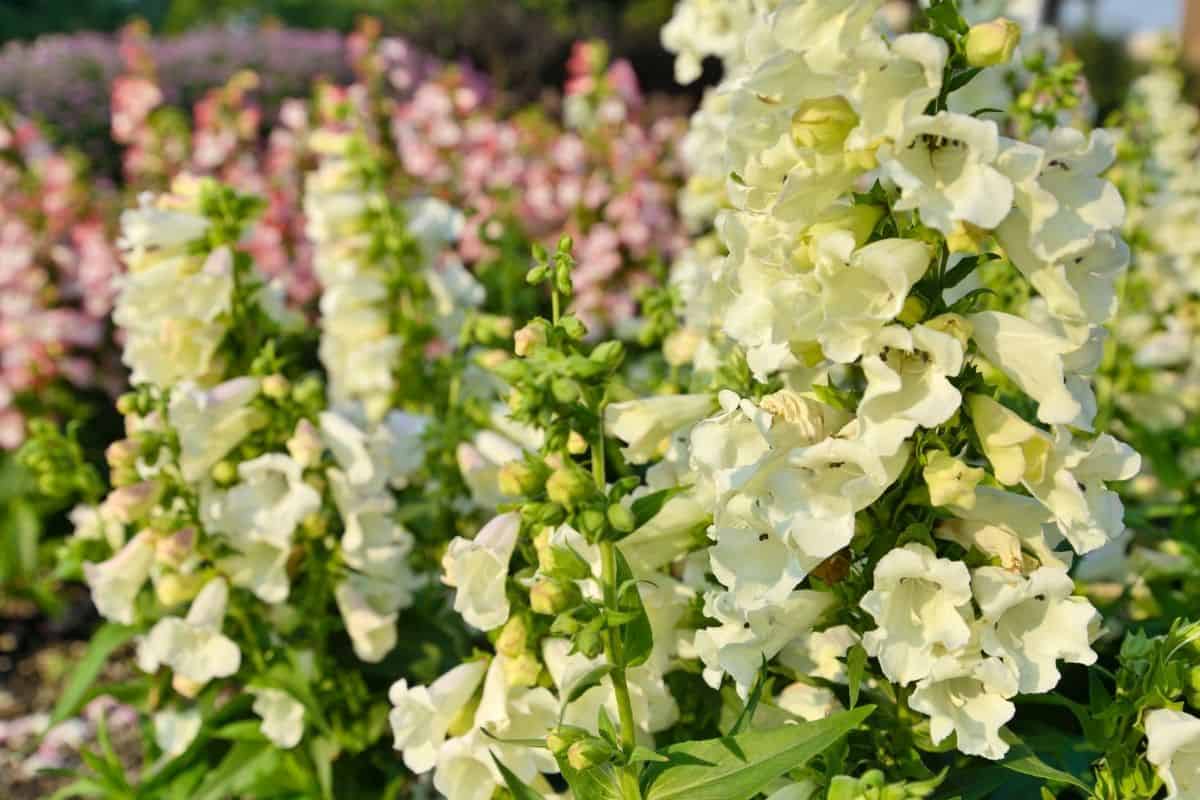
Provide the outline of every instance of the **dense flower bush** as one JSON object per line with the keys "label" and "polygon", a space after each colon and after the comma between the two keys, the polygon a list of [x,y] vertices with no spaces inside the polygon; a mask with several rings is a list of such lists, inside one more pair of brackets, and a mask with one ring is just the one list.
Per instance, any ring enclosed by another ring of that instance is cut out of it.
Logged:
{"label": "dense flower bush", "polygon": [[[75,682],[84,687],[105,654],[129,642],[140,674],[119,689],[146,729],[141,770],[129,771],[104,740],[69,793],[109,797],[380,797],[789,800],[1076,797],[1116,800],[1195,797],[1200,730],[1200,624],[1187,622],[1195,597],[1193,348],[1195,281],[1189,222],[1196,113],[1179,113],[1179,79],[1161,69],[1139,82],[1115,131],[1089,127],[1086,88],[1049,31],[1026,35],[991,2],[931,1],[901,28],[879,0],[683,0],[662,35],[685,82],[713,55],[726,72],[689,122],[649,116],[632,70],[592,42],[573,50],[561,111],[506,114],[486,77],[464,66],[439,66],[366,24],[351,38],[352,82],[322,82],[269,117],[252,73],[239,73],[198,100],[190,120],[166,98],[156,57],[136,30],[126,35],[111,119],[126,184],[111,321],[132,388],[117,401],[125,434],[107,448],[108,489],[69,434],[35,425],[24,459],[41,482],[82,497],[58,569],[82,574],[104,623]],[[80,688],[55,713],[62,720],[90,697]]]}

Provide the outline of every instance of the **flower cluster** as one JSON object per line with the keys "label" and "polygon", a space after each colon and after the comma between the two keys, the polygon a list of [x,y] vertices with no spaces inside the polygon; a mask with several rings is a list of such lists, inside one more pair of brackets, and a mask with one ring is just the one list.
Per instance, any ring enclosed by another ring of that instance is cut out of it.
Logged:
{"label": "flower cluster", "polygon": [[897,691],[897,702],[930,717],[929,735],[936,744],[954,733],[959,751],[997,759],[1008,750],[999,729],[1013,717],[1015,694],[1048,692],[1060,680],[1056,662],[1091,663],[1099,618],[1089,603],[1073,595],[1070,554],[1094,551],[1123,532],[1120,500],[1105,484],[1134,476],[1139,460],[1130,448],[1093,428],[1097,404],[1091,384],[1129,250],[1120,237],[1125,207],[1104,174],[1116,155],[1111,136],[1067,128],[1039,131],[1031,142],[1012,138],[957,96],[1010,58],[1020,29],[1005,19],[968,26],[952,3],[935,3],[919,32],[884,39],[873,22],[879,3],[806,0],[782,3],[750,24],[741,53],[699,120],[723,166],[728,210],[717,215],[717,269],[691,272],[718,332],[744,352],[751,379],[720,394],[721,413],[697,424],[688,437],[693,478],[711,494],[710,567],[718,585],[706,594],[705,614],[719,624],[698,631],[695,646],[714,685],[728,674],[745,695],[765,658],[788,664],[839,618],[851,626],[837,637],[843,653],[857,641]]}

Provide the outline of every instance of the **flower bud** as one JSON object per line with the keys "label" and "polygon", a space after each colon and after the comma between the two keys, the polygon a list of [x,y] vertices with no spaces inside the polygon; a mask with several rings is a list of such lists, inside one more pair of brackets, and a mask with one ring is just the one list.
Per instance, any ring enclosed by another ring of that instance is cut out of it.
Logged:
{"label": "flower bud", "polygon": [[213,466],[210,472],[210,475],[213,481],[220,486],[229,486],[236,482],[238,475],[236,464],[228,460],[222,460]]}
{"label": "flower bud", "polygon": [[261,382],[261,391],[266,396],[276,400],[281,400],[289,395],[291,388],[291,384],[285,376],[278,374],[273,374],[263,378]]}
{"label": "flower bud", "polygon": [[572,403],[580,397],[580,388],[577,382],[568,378],[557,378],[551,384],[551,390],[556,400],[560,403],[567,404]]}
{"label": "flower bud", "polygon": [[916,295],[910,295],[906,298],[901,311],[897,318],[899,322],[909,325],[914,325],[920,322],[928,308],[927,304],[921,298]]}
{"label": "flower bud", "polygon": [[607,519],[606,513],[594,508],[588,508],[579,513],[576,518],[576,526],[589,542],[594,542],[600,539],[606,531]]}
{"label": "flower bud", "polygon": [[579,318],[572,315],[568,315],[561,318],[558,323],[559,327],[565,332],[567,336],[576,341],[582,340],[587,335],[587,327]]}
{"label": "flower bud", "polygon": [[537,320],[524,326],[513,335],[514,341],[514,352],[519,357],[526,357],[534,348],[545,344],[547,339],[545,325]]}
{"label": "flower bud", "polygon": [[157,562],[177,569],[192,552],[196,537],[196,528],[189,526],[162,537],[157,540],[155,548]]}
{"label": "flower bud", "polygon": [[168,607],[180,605],[194,598],[209,578],[200,574],[193,574],[187,575],[176,572],[167,572],[158,576],[154,581],[155,594],[160,603]]}
{"label": "flower bud", "polygon": [[591,566],[576,552],[572,548],[564,546],[547,546],[538,550],[539,568],[542,573],[556,579],[565,580],[581,580],[592,576]]}
{"label": "flower bud", "polygon": [[587,441],[581,434],[576,431],[571,431],[568,436],[566,447],[569,453],[573,455],[580,455],[586,452],[589,446]]}
{"label": "flower bud", "polygon": [[111,492],[102,504],[102,512],[121,523],[128,523],[147,514],[157,502],[161,493],[161,488],[156,481],[144,481],[124,486]]}
{"label": "flower bud", "polygon": [[534,584],[530,591],[530,607],[536,613],[544,615],[555,615],[578,604],[581,598],[580,590],[573,583],[566,581],[561,581],[551,578],[545,578]]}
{"label": "flower bud", "polygon": [[509,497],[518,497],[536,494],[542,487],[542,482],[537,472],[523,461],[511,461],[502,466],[498,474],[498,485],[502,493]]}
{"label": "flower bud", "polygon": [[286,443],[286,447],[292,458],[304,468],[309,468],[314,466],[319,462],[324,446],[321,436],[315,426],[308,419],[302,419],[297,425],[293,434]]}
{"label": "flower bud", "polygon": [[703,339],[699,333],[692,329],[682,328],[667,336],[663,343],[663,357],[670,366],[681,367],[691,363]]}
{"label": "flower bud", "polygon": [[137,460],[139,448],[131,439],[121,439],[110,444],[105,452],[106,460],[112,470],[116,470],[133,466]]}
{"label": "flower bud", "polygon": [[987,67],[1007,63],[1011,58],[1020,40],[1021,34],[1020,26],[1007,18],[1001,17],[985,23],[980,23],[970,28],[965,41],[965,50],[968,64],[973,67]]}
{"label": "flower bud", "polygon": [[800,147],[829,151],[841,149],[850,131],[857,126],[859,119],[847,99],[840,95],[803,101],[792,117],[791,130],[794,141]]}
{"label": "flower bud", "polygon": [[546,482],[546,492],[549,499],[553,502],[568,508],[573,508],[593,493],[595,489],[595,485],[591,478],[575,466],[567,466],[554,471]]}
{"label": "flower bud", "polygon": [[630,533],[636,528],[636,520],[631,510],[618,502],[608,506],[606,512],[607,520],[615,530],[621,533]]}
{"label": "flower bud", "polygon": [[509,658],[515,658],[525,651],[528,635],[527,625],[523,616],[519,614],[514,614],[508,619],[495,643],[496,651]]}
{"label": "flower bud", "polygon": [[563,756],[571,745],[590,736],[587,730],[575,726],[563,725],[553,730],[547,735],[546,744],[550,752],[557,757]]}
{"label": "flower bud", "polygon": [[526,650],[511,658],[505,658],[502,662],[502,667],[507,687],[531,687],[536,685],[542,669],[542,664],[533,652]]}
{"label": "flower bud", "polygon": [[958,340],[964,351],[967,349],[970,338],[973,332],[973,326],[969,320],[957,314],[951,313],[945,313],[925,322],[925,326],[931,329],[951,336]]}
{"label": "flower bud", "polygon": [[611,745],[597,737],[589,737],[575,742],[567,749],[567,759],[572,768],[579,770],[585,770],[609,762],[614,757],[615,753]]}
{"label": "flower bud", "polygon": [[614,370],[620,365],[624,358],[624,345],[618,341],[609,341],[599,345],[589,354],[589,359],[594,363],[602,366],[609,370]]}

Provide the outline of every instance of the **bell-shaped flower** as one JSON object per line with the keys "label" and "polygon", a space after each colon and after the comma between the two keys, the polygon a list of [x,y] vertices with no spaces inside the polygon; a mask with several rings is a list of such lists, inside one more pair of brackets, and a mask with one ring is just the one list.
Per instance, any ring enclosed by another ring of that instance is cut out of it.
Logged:
{"label": "bell-shaped flower", "polygon": [[961,403],[961,394],[948,380],[958,375],[963,365],[963,347],[953,336],[919,324],[910,329],[896,324],[882,329],[868,342],[861,364],[868,384],[858,409],[864,437],[873,443],[883,455],[892,455],[918,427],[934,428],[952,417]]}
{"label": "bell-shaped flower", "polygon": [[379,494],[387,485],[402,489],[423,463],[425,450],[423,440],[429,421],[428,417],[394,410],[384,415],[378,423],[371,425],[349,413],[323,412],[319,417],[320,429],[326,443],[350,485],[363,494],[370,495]]}
{"label": "bell-shaped flower", "polygon": [[1123,506],[1118,493],[1107,488],[1106,482],[1131,479],[1140,471],[1140,456],[1127,445],[1104,433],[1085,445],[1078,444],[1065,428],[1056,428],[1054,443],[1043,478],[1039,481],[1026,481],[1025,486],[1052,514],[1063,535],[1081,555],[1104,545],[1123,531]]}
{"label": "bell-shaped flower", "polygon": [[939,558],[927,547],[917,542],[889,551],[876,565],[872,589],[865,594],[860,604],[874,619],[878,627],[863,635],[863,644],[868,654],[877,658],[885,675],[897,683],[908,684],[928,676],[940,654],[961,649],[970,641],[971,594],[969,573],[962,562]]}
{"label": "bell-shaped flower", "polygon": [[352,573],[335,587],[335,600],[356,656],[363,661],[370,663],[378,663],[395,647],[397,639],[396,623],[398,614],[392,587],[385,584],[380,592],[377,580],[356,573]]}
{"label": "bell-shaped flower", "polygon": [[1045,152],[1045,164],[1034,187],[1023,186],[1016,203],[1030,223],[1029,247],[1034,254],[1045,261],[1056,262],[1086,250],[1094,243],[1099,232],[1118,230],[1124,221],[1125,207],[1119,191],[1103,175],[1115,160],[1115,143],[1109,131],[1098,129],[1086,134],[1074,128],[1059,127],[1040,137],[1038,142]]}
{"label": "bell-shaped flower", "polygon": [[240,377],[205,390],[190,382],[181,383],[172,390],[168,411],[168,420],[178,434],[180,449],[179,463],[184,480],[197,481],[206,476],[210,468],[222,459],[250,433],[267,423],[266,415],[250,406],[250,402],[257,396],[260,384],[258,378]]}
{"label": "bell-shaped flower", "polygon": [[1046,474],[1048,462],[1053,445],[1051,437],[1045,432],[1028,423],[1017,414],[989,397],[977,394],[968,397],[968,407],[985,454],[991,463],[996,479],[1005,486],[1027,481],[1035,483],[1040,482]]}
{"label": "bell-shaped flower", "polygon": [[512,511],[495,517],[478,532],[474,539],[456,538],[450,543],[442,562],[444,572],[443,582],[456,589],[455,609],[471,625],[481,630],[491,630],[500,626],[508,619],[510,608],[506,593],[509,560],[515,547],[520,527],[520,517]]}
{"label": "bell-shaped flower", "polygon": [[774,699],[777,706],[786,712],[806,721],[813,722],[825,719],[843,708],[835,693],[827,687],[813,685],[798,681],[790,684]]}
{"label": "bell-shaped flower", "polygon": [[1025,318],[999,311],[985,311],[971,315],[969,319],[974,329],[972,337],[987,360],[1007,375],[1022,390],[1038,403],[1038,419],[1048,424],[1067,424],[1087,429],[1091,421],[1084,399],[1072,391],[1063,358],[1078,350],[1077,344],[1058,334]]}
{"label": "bell-shaped flower", "polygon": [[1154,765],[1168,792],[1167,800],[1188,800],[1200,795],[1200,719],[1187,713],[1170,709],[1159,708],[1150,711],[1146,714],[1144,723],[1147,736],[1147,760]]}
{"label": "bell-shaped flower", "polygon": [[926,32],[898,36],[890,44],[882,39],[867,39],[854,54],[860,68],[849,93],[862,120],[847,138],[847,147],[852,150],[864,150],[873,148],[884,142],[899,139],[914,120],[923,114],[930,101],[936,99],[941,89],[944,70],[949,51],[945,41]]}
{"label": "bell-shaped flower", "polygon": [[[508,786],[492,757],[497,758],[522,781],[547,797],[554,796],[542,773],[551,774],[559,770],[547,752],[521,744],[503,744],[475,727],[465,735],[446,741],[439,751],[433,786],[440,795],[448,800],[490,800],[497,790]],[[529,732],[523,736],[514,733],[506,734],[504,738],[544,738],[556,721],[555,703],[547,691],[543,693],[551,705],[530,710],[528,723],[519,726]]]}
{"label": "bell-shaped flower", "polygon": [[389,719],[394,738],[395,749],[401,751],[406,766],[418,775],[433,769],[437,762],[438,754],[451,726],[463,712],[481,684],[488,667],[486,661],[470,661],[455,666],[428,686],[410,686],[405,678],[391,685],[388,696],[392,706]]}
{"label": "bell-shaped flower", "polygon": [[780,663],[801,675],[843,684],[848,681],[844,660],[850,648],[860,641],[860,637],[849,626],[839,625],[828,629],[801,634],[786,646],[779,654]]}
{"label": "bell-shaped flower", "polygon": [[296,529],[307,516],[320,508],[320,495],[303,480],[302,467],[288,455],[269,453],[238,465],[239,483],[226,492],[220,506],[214,506],[213,530],[237,540],[263,541],[279,548],[289,547]]}
{"label": "bell-shaped flower", "polygon": [[792,640],[812,629],[833,602],[832,594],[806,590],[791,592],[784,602],[743,612],[734,603],[730,593],[712,593],[706,598],[704,614],[718,621],[718,625],[697,630],[695,637],[695,649],[704,666],[703,680],[714,688],[718,688],[726,674],[733,678],[740,696],[745,697],[756,680],[764,659],[771,660]]}
{"label": "bell-shaped flower", "polygon": [[630,463],[643,464],[660,455],[674,431],[689,427],[708,415],[717,405],[710,394],[686,394],[651,397],[617,403],[605,407],[605,428],[607,433],[627,443],[621,452]]}
{"label": "bell-shaped flower", "polygon": [[106,561],[97,563],[85,562],[83,568],[85,578],[91,592],[93,602],[100,614],[107,619],[127,625],[133,623],[136,597],[147,580],[155,560],[155,544],[153,534],[145,530],[135,535],[119,551]]}
{"label": "bell-shaped flower", "polygon": [[279,748],[288,749],[296,746],[303,737],[305,706],[285,691],[273,688],[258,688],[250,687],[249,692],[255,697],[252,709],[262,720],[260,730],[266,738]]}
{"label": "bell-shaped flower", "polygon": [[1049,511],[1037,499],[991,487],[979,486],[974,490],[974,503],[969,507],[958,505],[951,508],[956,518],[942,521],[935,530],[936,537],[956,542],[968,550],[974,548],[1010,571],[1021,571],[1042,565],[1068,570],[1073,560],[1071,551],[1061,549],[1065,542]]}
{"label": "bell-shaped flower", "polygon": [[1041,693],[1051,691],[1061,678],[1056,662],[1060,660],[1087,665],[1094,663],[1097,657],[1090,644],[1099,632],[1100,616],[1085,598],[1073,596],[1074,582],[1066,572],[1053,567],[1043,566],[1027,576],[998,567],[981,567],[971,575],[974,595],[982,613],[980,640],[983,651],[1004,661],[1018,675],[1020,693]]}
{"label": "bell-shaped flower", "polygon": [[159,620],[139,644],[137,658],[139,666],[145,672],[155,672],[161,665],[173,669],[177,687],[182,681],[193,693],[213,679],[227,677],[236,673],[241,664],[241,653],[236,643],[221,632],[228,601],[228,586],[223,578],[214,578],[208,582],[194,599],[185,618],[169,616]]}
{"label": "bell-shaped flower", "polygon": [[953,733],[957,735],[956,745],[959,752],[995,760],[1003,757],[1010,747],[1000,738],[1000,729],[1015,715],[1015,707],[1009,699],[1019,692],[1016,674],[998,658],[983,658],[971,653],[942,656],[932,667],[928,676],[917,684],[908,702],[913,709],[930,717],[930,737],[936,745]]}
{"label": "bell-shaped flower", "polygon": [[900,188],[901,197],[894,207],[898,210],[916,210],[925,224],[949,236],[963,223],[990,230],[999,225],[1011,210],[1014,197],[1013,183],[994,166],[1000,151],[999,131],[995,122],[957,113],[943,111],[932,117],[921,117],[911,122],[893,147],[880,150],[882,172]]}

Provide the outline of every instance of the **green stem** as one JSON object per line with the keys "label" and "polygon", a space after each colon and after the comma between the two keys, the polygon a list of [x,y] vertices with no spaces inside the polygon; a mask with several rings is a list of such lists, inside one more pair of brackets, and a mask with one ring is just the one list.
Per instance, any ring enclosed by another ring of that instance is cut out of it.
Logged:
{"label": "green stem", "polygon": [[560,317],[560,299],[558,289],[552,289],[551,297],[552,303],[552,324],[558,324]]}

